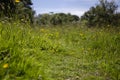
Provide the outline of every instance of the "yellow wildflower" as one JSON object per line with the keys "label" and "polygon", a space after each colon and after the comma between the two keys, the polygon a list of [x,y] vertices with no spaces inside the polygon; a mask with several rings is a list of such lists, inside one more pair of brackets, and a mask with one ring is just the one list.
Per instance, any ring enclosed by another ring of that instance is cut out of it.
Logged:
{"label": "yellow wildflower", "polygon": [[80,33],[81,38],[84,34]]}
{"label": "yellow wildflower", "polygon": [[45,29],[40,29],[41,32],[45,32]]}
{"label": "yellow wildflower", "polygon": [[7,63],[3,65],[3,68],[8,68],[9,64],[8,66],[8,63]]}
{"label": "yellow wildflower", "polygon": [[84,48],[82,48],[82,51],[84,51]]}
{"label": "yellow wildflower", "polygon": [[17,3],[21,1],[19,0],[15,0],[16,3],[17,1]]}

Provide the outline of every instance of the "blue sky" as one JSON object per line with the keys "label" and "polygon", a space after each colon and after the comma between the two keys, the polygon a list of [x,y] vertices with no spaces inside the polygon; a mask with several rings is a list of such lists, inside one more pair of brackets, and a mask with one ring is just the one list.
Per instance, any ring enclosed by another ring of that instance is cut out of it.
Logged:
{"label": "blue sky", "polygon": [[32,0],[33,4],[33,6],[32,6],[34,10],[35,10],[37,14],[47,13],[52,12],[57,13],[61,12],[74,14],[80,16],[86,11],[89,10],[90,7],[95,5],[98,4],[98,0]]}

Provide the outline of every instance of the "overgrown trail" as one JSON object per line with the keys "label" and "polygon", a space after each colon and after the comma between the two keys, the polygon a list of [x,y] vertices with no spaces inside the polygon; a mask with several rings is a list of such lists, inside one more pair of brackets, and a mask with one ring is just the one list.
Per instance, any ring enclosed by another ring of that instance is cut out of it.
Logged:
{"label": "overgrown trail", "polygon": [[119,56],[120,58],[120,51],[119,53],[120,47],[120,33],[119,29],[109,28],[103,28],[99,29],[95,28],[84,28],[77,26],[66,26],[48,27],[32,28],[27,25],[20,26],[22,25],[17,23],[10,24],[6,24],[0,23],[0,79],[3,80],[12,80],[10,79],[17,80],[69,80],[119,80],[120,78],[120,61]]}

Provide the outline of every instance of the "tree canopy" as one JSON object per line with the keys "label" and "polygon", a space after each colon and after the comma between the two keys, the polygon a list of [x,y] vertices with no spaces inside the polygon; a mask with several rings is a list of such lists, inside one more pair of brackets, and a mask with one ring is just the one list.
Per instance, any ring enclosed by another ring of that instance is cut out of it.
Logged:
{"label": "tree canopy", "polygon": [[116,11],[118,7],[118,6],[115,2],[114,0],[113,2],[113,0],[109,2],[110,1],[104,0],[99,0],[99,4],[94,7],[92,7],[88,10],[90,11],[85,12],[83,16],[82,15],[81,20],[86,20],[87,21],[87,25],[90,26],[102,26],[111,25],[115,26],[120,23],[118,22],[120,18],[119,17],[120,13],[119,15]]}
{"label": "tree canopy", "polygon": [[74,23],[78,21],[79,21],[79,17],[75,15],[71,15],[69,12],[68,14],[62,13],[57,13],[53,14],[54,13],[50,14],[41,14],[36,17],[36,20],[37,24],[42,25],[49,25],[47,24],[56,25],[60,25],[65,24]]}
{"label": "tree canopy", "polygon": [[26,19],[28,22],[28,19],[31,23],[32,22],[33,12],[32,8],[31,7],[32,3],[31,0],[0,0],[0,17],[16,18],[22,19]]}

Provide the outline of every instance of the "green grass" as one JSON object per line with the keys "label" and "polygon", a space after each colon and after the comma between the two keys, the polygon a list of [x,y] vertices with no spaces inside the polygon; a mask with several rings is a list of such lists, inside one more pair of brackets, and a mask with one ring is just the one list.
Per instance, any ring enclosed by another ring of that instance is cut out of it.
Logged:
{"label": "green grass", "polygon": [[[16,23],[0,23],[0,80],[120,80],[120,29],[108,28],[85,28],[77,26],[68,26],[48,27],[41,27],[31,28],[30,26],[22,24]],[[4,67],[7,63],[9,65],[5,67]]]}

